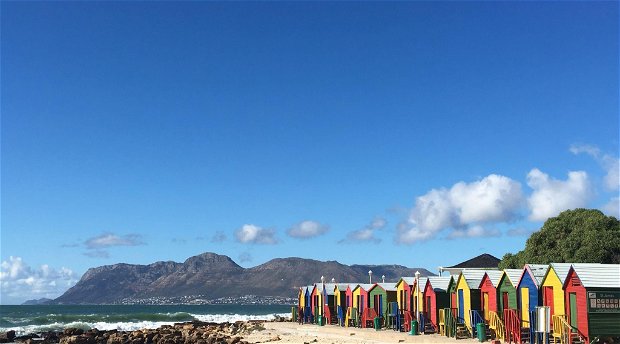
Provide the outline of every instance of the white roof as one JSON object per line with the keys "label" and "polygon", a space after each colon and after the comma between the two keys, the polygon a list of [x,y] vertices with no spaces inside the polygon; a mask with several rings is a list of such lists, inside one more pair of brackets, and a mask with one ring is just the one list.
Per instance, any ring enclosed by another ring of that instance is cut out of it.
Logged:
{"label": "white roof", "polygon": [[363,290],[367,291],[375,285],[373,284],[358,284],[353,290],[357,289],[358,287],[363,289]]}
{"label": "white roof", "polygon": [[503,272],[501,271],[493,270],[489,270],[485,272],[488,276],[492,284],[496,289],[503,274]]}
{"label": "white roof", "polygon": [[[403,277],[400,279],[406,283],[406,284],[411,286],[414,285],[415,281],[415,277]],[[400,283],[400,280],[399,281]]]}
{"label": "white roof", "polygon": [[434,290],[436,290],[447,291],[449,283],[452,278],[451,276],[442,276],[444,277],[438,276],[430,276],[429,275],[428,280]]}
{"label": "white roof", "polygon": [[420,288],[419,289],[423,291],[423,289],[425,286],[428,279],[428,277],[419,277]]}
{"label": "white roof", "polygon": [[529,269],[531,272],[536,286],[539,286],[547,271],[549,267],[549,265],[545,264],[526,264],[525,267],[529,267]]}
{"label": "white roof", "polygon": [[396,284],[394,283],[377,283],[376,285],[381,287],[382,288],[387,291],[396,291]]}
{"label": "white roof", "polygon": [[336,283],[334,286],[334,291],[336,287],[342,292],[343,291],[345,291],[350,284],[351,283]]}
{"label": "white roof", "polygon": [[569,271],[572,264],[570,263],[550,263],[550,267],[552,267],[559,279],[562,284],[565,282],[567,276]]}
{"label": "white roof", "polygon": [[511,284],[515,287],[518,285],[521,276],[523,272],[523,269],[505,269],[504,272],[508,278]]}
{"label": "white roof", "polygon": [[466,283],[470,289],[479,289],[479,286],[481,281],[484,276],[484,274],[488,272],[490,270],[474,269],[464,269],[461,271],[461,275],[465,278]]}
{"label": "white roof", "polygon": [[334,283],[325,283],[324,285],[324,289],[327,295],[334,295],[334,288],[336,284]]}
{"label": "white roof", "polygon": [[581,264],[577,263],[572,266],[584,287],[588,288],[592,287],[597,288],[620,288],[620,264]]}

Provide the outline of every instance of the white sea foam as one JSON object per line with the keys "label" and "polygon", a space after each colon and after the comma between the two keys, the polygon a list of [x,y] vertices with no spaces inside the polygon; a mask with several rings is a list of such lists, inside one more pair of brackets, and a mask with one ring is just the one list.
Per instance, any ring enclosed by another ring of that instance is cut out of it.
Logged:
{"label": "white sea foam", "polygon": [[[17,336],[33,333],[40,333],[52,331],[61,331],[67,328],[79,328],[85,330],[96,328],[103,331],[111,330],[126,331],[131,331],[143,329],[153,329],[158,328],[164,325],[172,325],[177,322],[163,321],[136,321],[134,322],[76,322],[62,323],[58,322],[42,325],[29,325],[6,328],[0,328],[0,331],[5,331],[14,330]],[[255,320],[264,320],[269,321],[274,320],[277,316],[290,319],[290,313],[281,313],[277,314],[253,315],[231,314],[190,314],[193,318],[200,321],[218,323]]]}

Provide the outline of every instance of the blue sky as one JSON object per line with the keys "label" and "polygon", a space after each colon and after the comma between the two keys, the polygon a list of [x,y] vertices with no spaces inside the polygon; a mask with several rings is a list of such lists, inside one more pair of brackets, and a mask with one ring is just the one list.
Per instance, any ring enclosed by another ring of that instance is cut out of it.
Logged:
{"label": "blue sky", "polygon": [[485,252],[499,256],[522,249],[529,233],[563,210],[579,207],[597,208],[618,217],[619,89],[618,2],[231,2],[1,2],[1,100],[2,120],[1,303],[13,303],[36,297],[57,297],[90,267],[121,262],[145,264],[161,260],[180,261],[208,250],[229,256],[243,266],[253,266],[277,257],[295,256],[348,263],[398,264],[435,270]]}

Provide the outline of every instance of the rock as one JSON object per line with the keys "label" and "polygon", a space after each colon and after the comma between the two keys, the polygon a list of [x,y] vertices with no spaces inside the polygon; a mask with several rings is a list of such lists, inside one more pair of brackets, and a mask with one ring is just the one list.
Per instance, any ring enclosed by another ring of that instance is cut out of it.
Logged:
{"label": "rock", "polygon": [[10,331],[0,333],[0,343],[8,343],[13,342],[13,341],[15,338],[15,332],[14,330],[10,330]]}

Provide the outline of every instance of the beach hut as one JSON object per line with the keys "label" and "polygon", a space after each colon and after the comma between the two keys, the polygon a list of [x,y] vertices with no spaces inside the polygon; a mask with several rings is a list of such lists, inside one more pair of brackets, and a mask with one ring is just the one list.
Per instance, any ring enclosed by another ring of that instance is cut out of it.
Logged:
{"label": "beach hut", "polygon": [[504,310],[512,309],[515,310],[517,309],[517,298],[516,289],[518,285],[523,269],[505,269],[499,282],[497,287],[498,301],[497,310],[498,308],[498,314],[503,314]]}
{"label": "beach hut", "polygon": [[347,308],[349,305],[347,302],[347,297],[346,295],[349,284],[347,283],[336,283],[334,286],[334,307],[340,326],[344,326],[345,317]]}
{"label": "beach hut", "polygon": [[571,266],[571,263],[550,263],[549,268],[543,277],[540,284],[540,288],[542,291],[542,305],[550,307],[550,314],[553,319],[553,315],[565,315],[564,298],[564,293],[563,286]]}
{"label": "beach hut", "polygon": [[490,312],[497,314],[498,306],[498,298],[497,287],[499,286],[499,282],[503,274],[503,271],[490,270],[486,271],[480,284],[479,287],[481,295],[481,314],[484,320],[488,323],[490,319]]}
{"label": "beach hut", "polygon": [[424,316],[424,288],[426,284],[428,277],[419,277],[419,285],[416,281],[412,290],[412,295],[414,311],[414,314],[420,313],[421,316]]}
{"label": "beach hut", "polygon": [[388,313],[388,304],[391,302],[397,302],[397,291],[396,284],[392,283],[377,283],[368,291],[369,295],[369,307],[374,309],[378,316],[383,318],[384,322],[386,321]]}
{"label": "beach hut", "polygon": [[311,304],[312,313],[314,317],[314,322],[319,324],[319,318],[324,316],[324,310],[323,283],[316,283],[313,288],[311,295],[312,299]]}
{"label": "beach hut", "polygon": [[456,287],[457,315],[459,323],[464,323],[470,334],[473,335],[474,331],[473,326],[470,315],[472,310],[480,310],[481,306],[480,301],[481,299],[479,286],[485,274],[486,270],[463,269],[460,274],[457,280]]}
{"label": "beach hut", "polygon": [[564,284],[565,296],[565,311],[568,318],[567,320],[571,327],[577,330],[577,334],[588,344],[597,338],[606,337],[620,337],[620,264],[574,264],[569,270]]}
{"label": "beach hut", "polygon": [[521,318],[523,328],[532,328],[531,322],[536,320],[531,318],[531,314],[540,303],[539,290],[540,283],[550,265],[536,264],[526,264],[522,272],[521,277],[517,286],[517,295],[519,314]]}
{"label": "beach hut", "polygon": [[445,276],[441,277],[437,276],[428,276],[424,289],[424,294],[426,302],[425,310],[428,321],[433,327],[436,332],[438,329],[438,325],[439,309],[450,308],[450,303],[449,284],[454,279],[450,276]]}
{"label": "beach hut", "polygon": [[345,296],[345,302],[347,306],[346,310],[345,319],[345,326],[347,327],[351,324],[357,325],[359,317],[359,312],[354,302],[353,290],[360,284],[349,284],[346,289]]}
{"label": "beach hut", "polygon": [[415,277],[403,277],[396,283],[397,293],[397,301],[399,309],[403,311],[413,311],[411,292],[414,286],[415,282]]}
{"label": "beach hut", "polygon": [[375,284],[358,284],[353,290],[353,307],[357,309],[359,315],[360,323],[362,327],[367,327],[369,321],[373,321],[376,314],[372,308],[369,308],[369,298],[368,292]]}
{"label": "beach hut", "polygon": [[333,324],[337,323],[337,310],[335,306],[335,295],[334,293],[335,283],[323,283],[323,303],[324,303],[323,307],[326,324]]}

